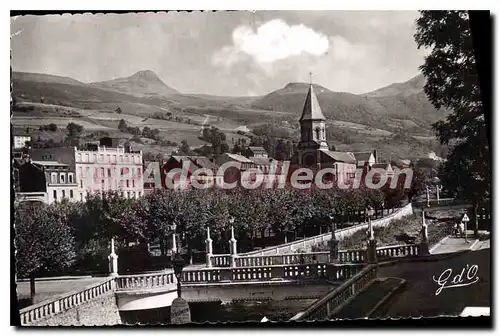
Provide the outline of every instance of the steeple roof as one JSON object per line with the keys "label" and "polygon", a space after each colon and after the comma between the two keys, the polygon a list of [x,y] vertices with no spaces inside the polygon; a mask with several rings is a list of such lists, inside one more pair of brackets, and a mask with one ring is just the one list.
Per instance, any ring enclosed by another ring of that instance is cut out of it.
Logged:
{"label": "steeple roof", "polygon": [[304,106],[302,115],[299,121],[301,122],[307,120],[324,120],[326,119],[323,114],[317,98],[312,84],[311,83],[309,89]]}

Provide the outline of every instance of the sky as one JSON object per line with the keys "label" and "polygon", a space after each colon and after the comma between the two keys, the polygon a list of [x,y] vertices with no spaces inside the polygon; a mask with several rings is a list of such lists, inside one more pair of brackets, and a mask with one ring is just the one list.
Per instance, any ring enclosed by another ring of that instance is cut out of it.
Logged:
{"label": "sky", "polygon": [[309,82],[311,72],[313,81],[333,91],[357,93],[369,92],[393,83],[406,81],[419,74],[418,68],[423,62],[426,51],[417,49],[414,39],[416,11],[259,11],[255,12],[236,11],[232,12],[182,12],[156,13],[25,16],[11,18],[11,64],[14,71],[43,73],[70,77],[83,82],[94,82],[129,76],[138,71],[153,70],[164,83],[183,93],[200,93],[224,96],[262,95],[283,87],[290,82]]}

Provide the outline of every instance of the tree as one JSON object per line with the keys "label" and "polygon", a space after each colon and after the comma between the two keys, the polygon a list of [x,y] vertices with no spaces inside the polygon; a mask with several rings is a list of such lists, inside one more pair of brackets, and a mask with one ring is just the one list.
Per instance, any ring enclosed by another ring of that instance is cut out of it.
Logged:
{"label": "tree", "polygon": [[119,121],[118,128],[118,129],[122,131],[126,131],[127,127],[128,127],[124,119],[122,119]]}
{"label": "tree", "polygon": [[441,144],[449,144],[453,146],[441,171],[441,180],[445,189],[455,197],[471,201],[473,205],[472,219],[476,236],[478,232],[477,211],[480,203],[489,201],[491,184],[490,149],[488,141],[483,109],[468,15],[466,11],[420,11],[421,15],[417,22],[417,30],[414,36],[418,46],[432,49],[431,53],[426,57],[425,62],[420,68],[427,80],[424,90],[428,98],[436,108],[445,108],[451,111],[445,121],[440,121],[433,125]]}
{"label": "tree", "polygon": [[76,256],[75,252],[74,239],[68,226],[64,212],[62,212],[55,206],[50,206],[25,203],[21,203],[15,210],[15,214],[16,220],[15,224],[16,236],[15,240],[16,254],[16,261],[17,277],[30,277],[30,291],[32,302],[34,302],[35,288],[35,277],[42,272],[59,271],[69,267],[74,261]]}
{"label": "tree", "polygon": [[121,108],[119,107],[118,106],[115,110],[116,113],[121,114],[122,112]]}
{"label": "tree", "polygon": [[177,152],[177,155],[193,155],[193,152],[188,144],[186,140],[182,140]]}
{"label": "tree", "polygon": [[75,138],[80,136],[84,129],[84,127],[78,124],[72,122],[67,124],[68,136],[69,137]]}

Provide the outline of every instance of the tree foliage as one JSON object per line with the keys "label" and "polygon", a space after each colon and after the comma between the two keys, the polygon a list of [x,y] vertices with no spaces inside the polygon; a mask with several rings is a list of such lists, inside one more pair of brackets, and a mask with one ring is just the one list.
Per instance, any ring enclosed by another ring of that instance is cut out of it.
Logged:
{"label": "tree foliage", "polygon": [[468,15],[466,11],[421,11],[421,15],[417,22],[417,30],[415,34],[415,39],[419,47],[431,48],[431,53],[426,57],[425,62],[421,69],[427,80],[424,90],[430,100],[436,108],[446,108],[452,112],[444,121],[439,121],[433,126],[439,139],[442,144],[449,144],[453,146],[442,169],[440,177],[445,187],[453,197],[470,200],[475,204],[489,199],[491,181],[490,158],[490,148],[487,137],[486,128],[470,28]]}
{"label": "tree foliage", "polygon": [[15,210],[15,224],[16,236],[15,240],[16,256],[16,267],[18,277],[23,277],[34,276],[43,272],[58,271],[62,270],[71,265],[75,260],[75,244],[74,237],[68,224],[68,212],[58,206],[40,206],[35,204],[25,203],[20,203]]}

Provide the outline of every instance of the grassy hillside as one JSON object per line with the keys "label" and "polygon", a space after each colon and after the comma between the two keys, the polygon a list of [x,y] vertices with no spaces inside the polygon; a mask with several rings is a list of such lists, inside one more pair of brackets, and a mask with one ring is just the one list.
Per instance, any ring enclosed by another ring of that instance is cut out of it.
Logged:
{"label": "grassy hillside", "polygon": [[[301,113],[308,88],[306,83],[291,83],[281,89],[260,97],[219,97],[200,94],[181,94],[166,85],[152,71],[142,71],[129,77],[91,84],[85,84],[70,78],[46,75],[13,72],[13,94],[18,104],[13,112],[12,123],[17,127],[31,126],[35,128],[52,123],[63,129],[70,121],[83,125],[88,133],[103,131],[129,139],[131,135],[117,130],[118,122],[123,118],[130,127],[144,127],[157,128],[162,138],[179,143],[185,139],[193,148],[206,143],[199,138],[201,125],[207,123],[220,129],[225,133],[230,147],[233,140],[244,136],[236,133],[236,128],[244,126],[250,129],[265,124],[271,124],[280,129],[285,129],[290,139],[297,139],[299,134],[298,119]],[[436,145],[430,125],[445,116],[444,112],[435,110],[426,98],[421,87],[421,80],[417,78],[405,83],[394,84],[365,95],[334,92],[315,84],[316,92],[328,125],[328,141],[340,150],[358,151],[378,148],[384,157],[401,158],[425,156],[431,151],[436,151]],[[145,141],[143,150],[161,151],[166,150]]]}

